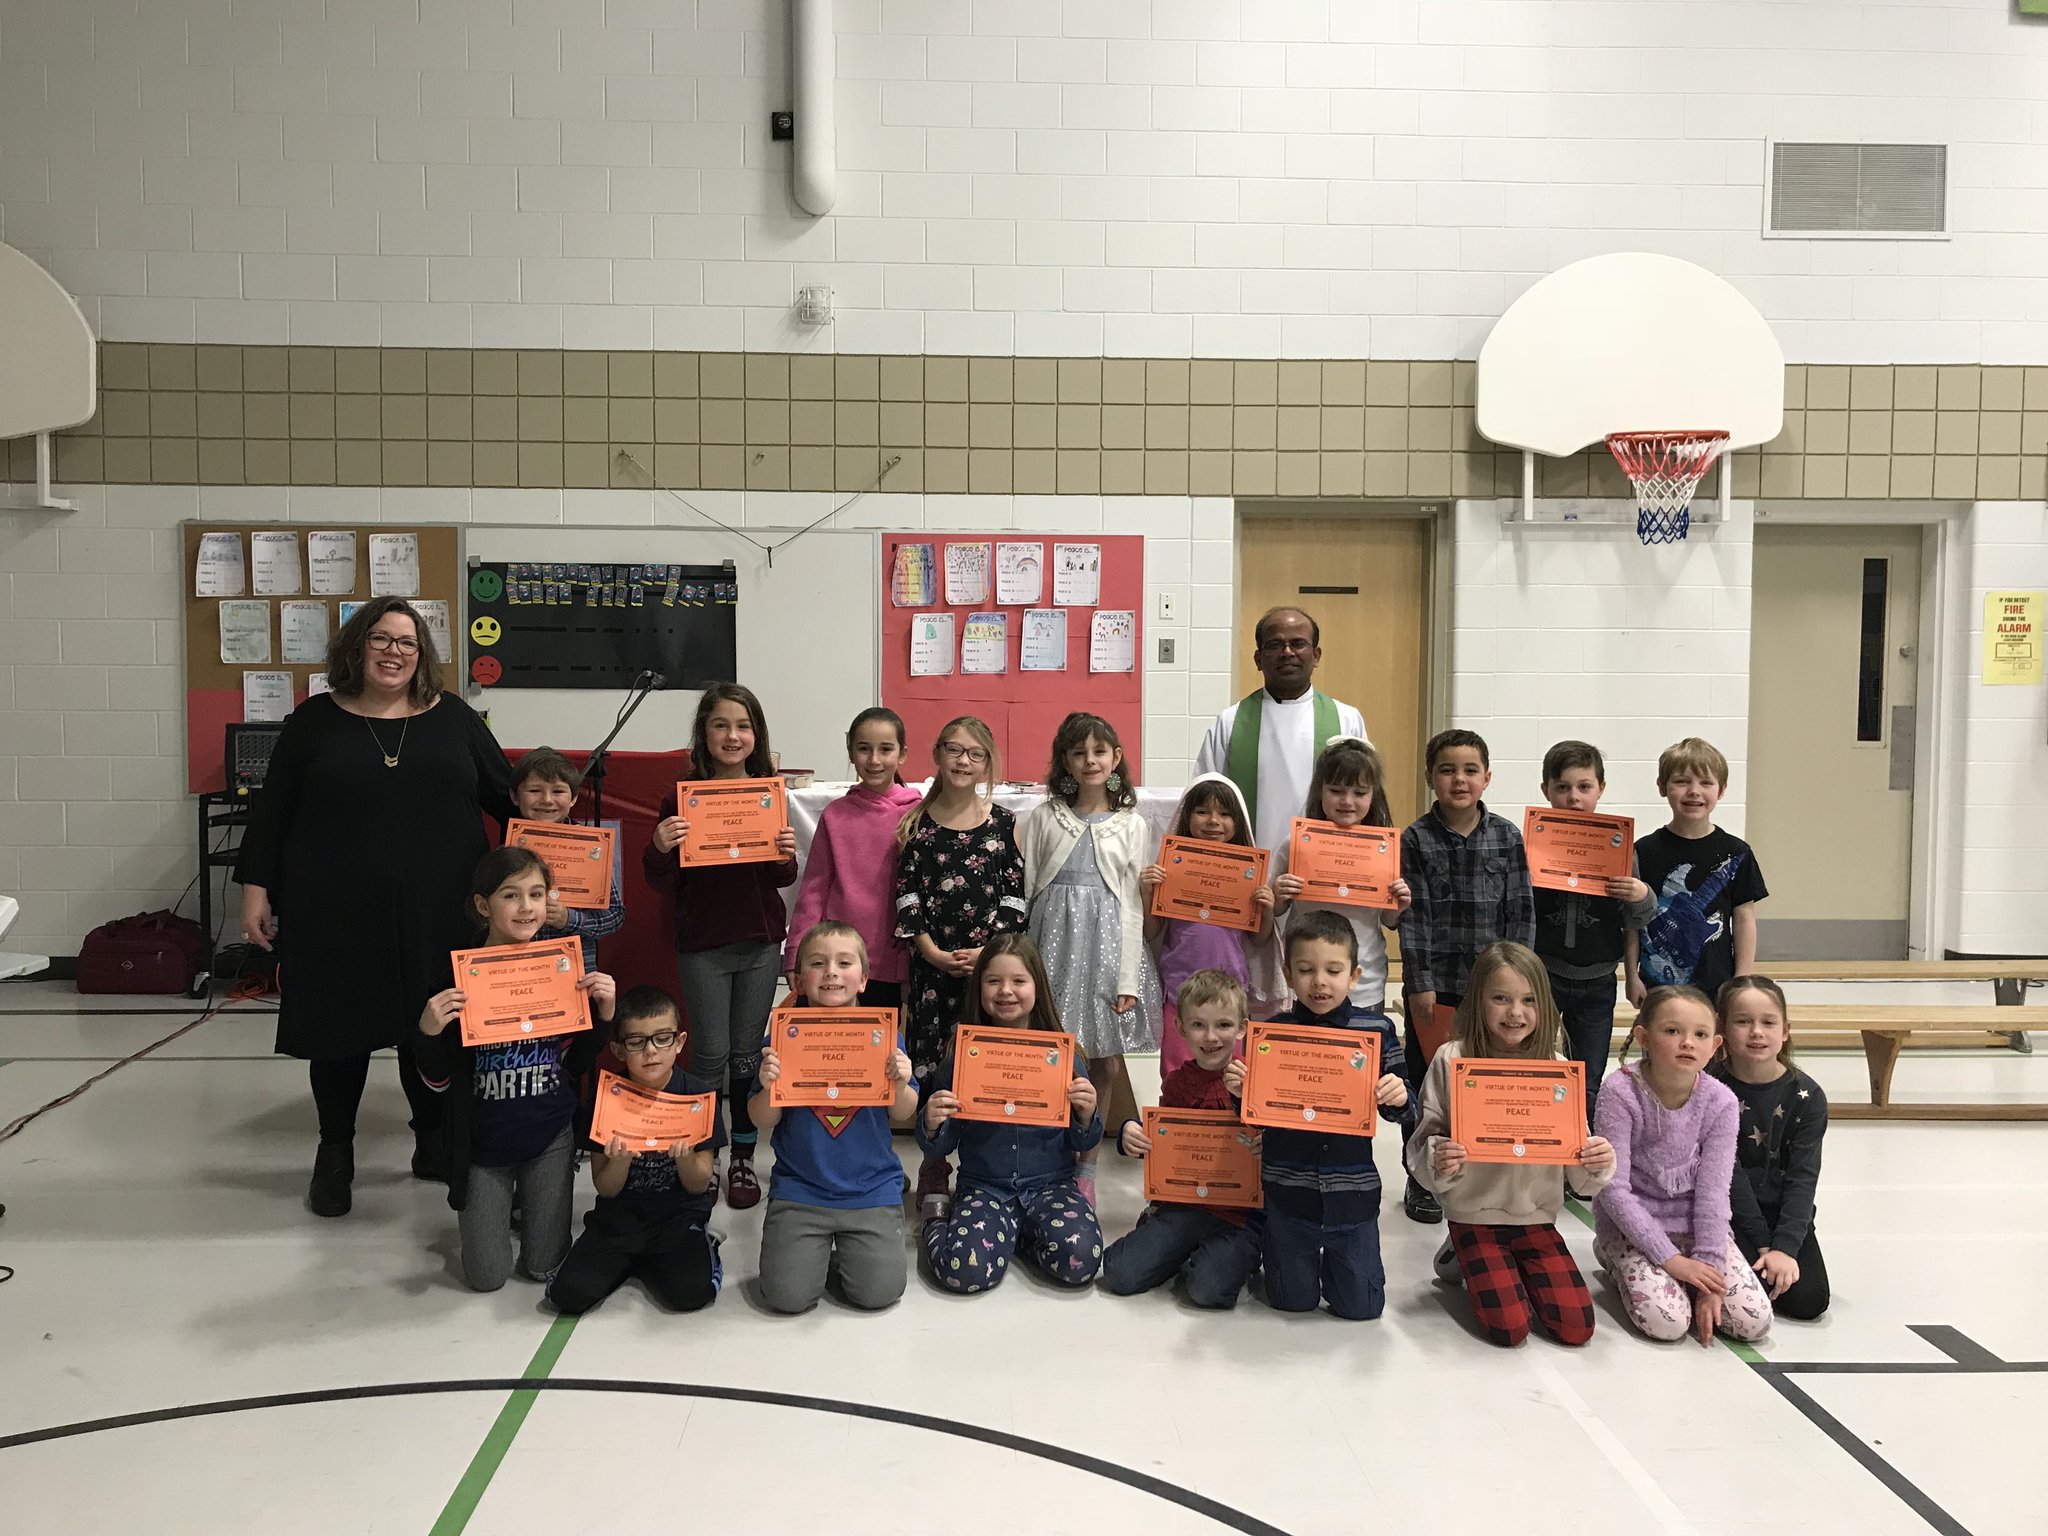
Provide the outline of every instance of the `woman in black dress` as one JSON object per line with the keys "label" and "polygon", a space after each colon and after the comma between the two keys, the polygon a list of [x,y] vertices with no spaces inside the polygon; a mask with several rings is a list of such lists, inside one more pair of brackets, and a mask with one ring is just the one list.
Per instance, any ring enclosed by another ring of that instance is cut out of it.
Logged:
{"label": "woman in black dress", "polygon": [[412,1024],[447,970],[449,950],[471,945],[476,933],[463,908],[470,877],[489,846],[481,816],[510,817],[508,761],[483,721],[452,692],[443,692],[424,626],[410,603],[381,596],[364,604],[336,635],[326,660],[331,693],[310,698],[287,718],[253,809],[235,873],[243,885],[242,937],[279,955],[282,997],[276,1051],[308,1061],[321,1134],[307,1200],[315,1214],[340,1217],[350,1209],[356,1117],[373,1050],[396,1046],[415,1137],[412,1172],[422,1179],[445,1179],[440,1101],[421,1079],[411,1050]]}

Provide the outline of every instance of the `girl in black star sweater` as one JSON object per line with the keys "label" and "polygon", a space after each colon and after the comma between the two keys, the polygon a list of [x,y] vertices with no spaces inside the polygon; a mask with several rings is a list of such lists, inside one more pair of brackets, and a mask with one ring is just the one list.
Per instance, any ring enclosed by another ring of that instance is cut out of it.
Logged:
{"label": "girl in black star sweater", "polygon": [[1740,1108],[1736,1167],[1731,1188],[1732,1227],[1737,1244],[1771,1293],[1776,1316],[1810,1321],[1824,1313],[1831,1301],[1827,1271],[1814,1231],[1815,1201],[1828,1106],[1819,1084],[1791,1064],[1788,1014],[1782,989],[1762,976],[1737,976],[1722,987],[1716,1000],[1723,1052],[1710,1071],[1736,1094]]}

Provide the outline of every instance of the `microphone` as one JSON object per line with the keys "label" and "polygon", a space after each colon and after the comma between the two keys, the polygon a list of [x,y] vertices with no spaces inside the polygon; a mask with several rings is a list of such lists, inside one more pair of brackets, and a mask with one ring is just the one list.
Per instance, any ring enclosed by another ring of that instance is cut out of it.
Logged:
{"label": "microphone", "polygon": [[658,671],[646,670],[641,673],[639,681],[642,686],[651,691],[659,691],[665,689],[667,680],[664,674]]}

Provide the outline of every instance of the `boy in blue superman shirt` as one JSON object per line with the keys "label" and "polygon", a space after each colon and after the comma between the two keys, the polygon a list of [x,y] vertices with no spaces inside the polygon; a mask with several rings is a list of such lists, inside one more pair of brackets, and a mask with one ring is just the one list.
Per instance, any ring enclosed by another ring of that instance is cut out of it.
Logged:
{"label": "boy in blue superman shirt", "polygon": [[[1275,1310],[1307,1313],[1326,1301],[1334,1315],[1353,1320],[1378,1318],[1384,1309],[1385,1281],[1378,1230],[1381,1189],[1370,1137],[1331,1131],[1268,1128],[1263,1133],[1263,1184],[1265,1203],[1263,1254],[1266,1300]],[[1359,978],[1355,932],[1340,913],[1310,910],[1300,915],[1287,931],[1287,976],[1296,1000],[1288,1022],[1374,1033],[1380,1042],[1380,1076],[1375,1093],[1382,1118],[1397,1122],[1405,1135],[1412,1133],[1417,1113],[1403,1077],[1404,1055],[1387,1016],[1351,1005],[1348,994]],[[1245,1067],[1239,1059],[1224,1069],[1231,1092],[1241,1098]]]}

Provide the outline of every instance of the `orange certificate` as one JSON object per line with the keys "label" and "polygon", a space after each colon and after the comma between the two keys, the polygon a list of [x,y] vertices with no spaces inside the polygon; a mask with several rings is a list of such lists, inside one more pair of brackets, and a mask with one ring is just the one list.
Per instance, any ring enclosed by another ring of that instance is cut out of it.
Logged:
{"label": "orange certificate", "polygon": [[768,1043],[780,1058],[781,1074],[770,1087],[770,1103],[776,1106],[841,1107],[889,1107],[895,1100],[897,1085],[889,1080],[887,1070],[897,1039],[897,1009],[779,1008],[772,1012]]}
{"label": "orange certificate", "polygon": [[1168,836],[1163,838],[1157,862],[1166,870],[1166,880],[1153,890],[1150,911],[1153,915],[1254,932],[1260,926],[1255,893],[1265,885],[1270,854],[1263,848]]}
{"label": "orange certificate", "polygon": [[682,867],[752,862],[772,862],[781,859],[774,846],[778,834],[788,826],[784,782],[779,778],[698,780],[677,783],[678,815],[688,823],[688,833],[678,847]]}
{"label": "orange certificate", "polygon": [[1257,1138],[1236,1116],[1226,1111],[1149,1107],[1141,1111],[1146,1147],[1144,1162],[1144,1193],[1148,1201],[1258,1209],[1263,1207],[1261,1161]]}
{"label": "orange certificate", "polygon": [[538,822],[516,818],[506,824],[506,845],[528,848],[547,862],[552,890],[563,907],[603,911],[610,906],[616,832],[612,828]]}
{"label": "orange certificate", "polygon": [[1248,1124],[1297,1129],[1311,1124],[1318,1130],[1370,1136],[1376,1125],[1379,1070],[1379,1036],[1370,1032],[1254,1022],[1249,1029],[1242,1119]]}
{"label": "orange certificate", "polygon": [[962,1119],[1045,1127],[1065,1127],[1072,1113],[1066,1093],[1073,1074],[1074,1037],[1070,1034],[963,1025],[956,1028],[953,1086]]}
{"label": "orange certificate", "polygon": [[1528,806],[1525,810],[1523,835],[1532,884],[1535,888],[1603,895],[1608,881],[1633,875],[1633,818]]}
{"label": "orange certificate", "polygon": [[604,1147],[615,1134],[642,1150],[663,1149],[679,1143],[693,1148],[711,1137],[717,1125],[717,1093],[677,1095],[646,1088],[614,1073],[600,1070],[595,1094],[590,1133],[591,1142]]}
{"label": "orange certificate", "polygon": [[1287,872],[1301,878],[1305,888],[1298,899],[1327,904],[1395,909],[1397,905],[1390,886],[1400,878],[1398,829],[1366,826],[1340,827],[1327,822],[1293,818]]}
{"label": "orange certificate", "polygon": [[1469,1159],[1476,1163],[1576,1165],[1580,1149],[1587,1138],[1582,1063],[1521,1059],[1459,1058],[1450,1064],[1449,1138],[1465,1147]]}
{"label": "orange certificate", "polygon": [[572,937],[451,952],[455,984],[467,995],[460,1017],[460,1036],[465,1047],[587,1031],[592,1028],[587,995],[577,985],[584,973],[580,941]]}

